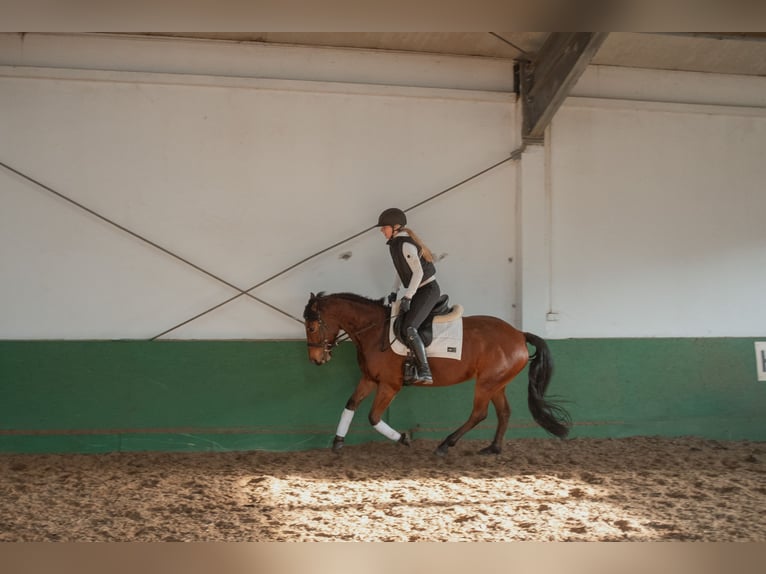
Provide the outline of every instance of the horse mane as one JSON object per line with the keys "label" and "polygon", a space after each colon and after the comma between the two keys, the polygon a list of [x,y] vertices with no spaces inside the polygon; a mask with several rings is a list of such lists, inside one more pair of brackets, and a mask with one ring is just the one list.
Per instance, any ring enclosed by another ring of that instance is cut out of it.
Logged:
{"label": "horse mane", "polygon": [[385,307],[381,299],[373,299],[353,293],[347,292],[328,294],[324,292],[320,292],[315,295],[312,293],[308,303],[305,308],[303,316],[306,321],[318,320],[318,309],[316,304],[325,299],[330,298],[339,299],[355,303],[371,306],[383,308]]}

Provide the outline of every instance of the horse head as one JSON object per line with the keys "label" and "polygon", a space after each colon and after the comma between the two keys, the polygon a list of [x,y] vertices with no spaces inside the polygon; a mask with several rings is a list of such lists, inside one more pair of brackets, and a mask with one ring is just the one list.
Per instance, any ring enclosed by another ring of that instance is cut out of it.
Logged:
{"label": "horse head", "polygon": [[340,327],[331,317],[322,317],[322,305],[324,293],[320,293],[316,295],[312,292],[303,314],[308,350],[309,360],[318,366],[327,363],[332,357],[332,351],[337,343]]}

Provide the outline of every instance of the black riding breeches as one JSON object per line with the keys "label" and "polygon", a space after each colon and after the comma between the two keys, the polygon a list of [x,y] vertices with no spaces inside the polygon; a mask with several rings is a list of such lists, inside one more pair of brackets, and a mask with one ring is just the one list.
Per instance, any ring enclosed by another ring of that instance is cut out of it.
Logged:
{"label": "black riding breeches", "polygon": [[412,300],[410,309],[405,315],[402,321],[401,329],[401,333],[406,333],[408,327],[412,326],[417,329],[427,317],[437,302],[441,294],[437,281],[434,280],[418,288]]}

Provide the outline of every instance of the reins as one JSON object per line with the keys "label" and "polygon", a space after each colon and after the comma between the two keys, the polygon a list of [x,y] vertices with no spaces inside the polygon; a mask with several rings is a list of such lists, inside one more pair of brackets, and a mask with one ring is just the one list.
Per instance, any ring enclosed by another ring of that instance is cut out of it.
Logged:
{"label": "reins", "polygon": [[[384,352],[392,347],[392,342],[388,334],[389,329],[383,328],[381,335],[381,352]],[[391,307],[390,305],[385,308],[387,309],[386,318],[383,323],[384,325],[391,322],[393,318],[392,317],[390,311]],[[401,312],[396,315],[399,316],[403,314]]]}
{"label": "reins", "polygon": [[[341,343],[352,339],[352,335],[342,329],[330,342],[326,334],[326,325],[318,309],[316,309],[317,318],[320,328],[322,337],[322,341],[317,343],[307,342],[307,347],[323,348],[327,353]],[[373,328],[381,325],[385,325],[391,321],[390,306],[387,306],[388,311],[383,322],[374,322],[353,333],[353,336],[357,336]],[[382,330],[381,352],[391,347],[391,342],[386,335],[386,329]]]}

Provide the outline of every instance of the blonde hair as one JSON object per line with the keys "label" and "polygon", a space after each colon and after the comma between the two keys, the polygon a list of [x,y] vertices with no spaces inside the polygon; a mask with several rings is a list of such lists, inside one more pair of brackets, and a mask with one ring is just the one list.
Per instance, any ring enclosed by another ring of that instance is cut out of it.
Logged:
{"label": "blonde hair", "polygon": [[429,262],[433,262],[433,255],[431,251],[415,233],[413,230],[407,227],[402,227],[401,230],[407,232],[419,248],[420,254],[425,260]]}

